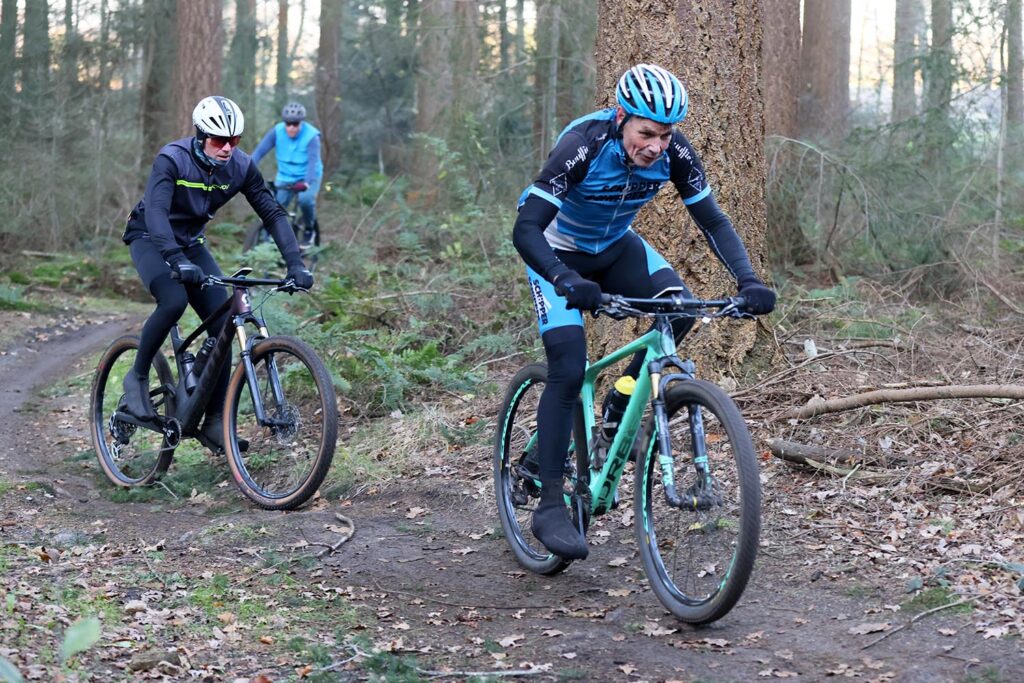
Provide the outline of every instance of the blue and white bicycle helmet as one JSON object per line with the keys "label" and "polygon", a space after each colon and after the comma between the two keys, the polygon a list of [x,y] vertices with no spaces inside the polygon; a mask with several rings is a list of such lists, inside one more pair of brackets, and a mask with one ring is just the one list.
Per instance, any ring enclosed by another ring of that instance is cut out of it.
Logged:
{"label": "blue and white bicycle helmet", "polygon": [[667,124],[674,124],[684,119],[688,109],[688,95],[686,90],[675,76],[667,70],[659,66],[650,64],[639,64],[627,70],[618,81],[616,95],[618,103],[628,114]]}

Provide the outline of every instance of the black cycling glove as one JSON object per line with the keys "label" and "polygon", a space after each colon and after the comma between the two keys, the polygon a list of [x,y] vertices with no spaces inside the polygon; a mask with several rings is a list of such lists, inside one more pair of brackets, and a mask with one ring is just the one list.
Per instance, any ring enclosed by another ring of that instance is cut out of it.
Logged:
{"label": "black cycling glove", "polygon": [[738,295],[747,299],[742,310],[755,315],[769,314],[774,309],[776,301],[776,293],[757,279],[748,279],[738,283]]}
{"label": "black cycling glove", "polygon": [[598,308],[602,303],[602,291],[598,284],[581,276],[577,271],[567,270],[554,277],[554,285],[557,293],[567,299],[567,309],[578,309],[582,311],[592,311]]}
{"label": "black cycling glove", "polygon": [[189,259],[179,252],[167,258],[167,262],[171,268],[172,272],[172,277],[177,274],[176,278],[184,284],[194,285],[200,284],[206,279],[206,275],[201,268],[190,261]]}
{"label": "black cycling glove", "polygon": [[314,283],[314,279],[312,274],[301,262],[289,264],[286,278],[293,281],[296,288],[307,290],[311,289]]}

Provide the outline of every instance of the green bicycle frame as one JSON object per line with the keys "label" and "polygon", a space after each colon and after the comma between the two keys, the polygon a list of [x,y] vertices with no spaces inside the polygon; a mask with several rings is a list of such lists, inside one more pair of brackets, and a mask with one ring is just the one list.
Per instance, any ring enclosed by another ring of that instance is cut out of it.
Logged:
{"label": "green bicycle frame", "polygon": [[[596,423],[594,412],[596,378],[609,366],[640,351],[646,351],[643,367],[612,442],[609,446],[607,457],[600,470],[590,470],[589,485],[591,496],[591,513],[596,516],[608,511],[613,505],[615,494],[631,449],[637,437],[645,409],[651,397],[652,389],[651,376],[647,370],[649,362],[662,358],[675,358],[677,351],[676,342],[669,327],[655,324],[654,329],[610,354],[587,366],[581,391],[582,407],[585,432],[588,436],[593,434]],[[692,371],[684,367],[684,374],[692,377]],[[656,439],[652,438],[649,447],[653,447]],[[638,452],[637,462],[642,461]]]}

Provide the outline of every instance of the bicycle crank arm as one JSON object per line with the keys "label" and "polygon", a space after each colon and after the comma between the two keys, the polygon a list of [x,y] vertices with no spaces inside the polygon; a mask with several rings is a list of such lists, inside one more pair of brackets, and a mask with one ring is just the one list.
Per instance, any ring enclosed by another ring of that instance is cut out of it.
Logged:
{"label": "bicycle crank arm", "polygon": [[162,434],[167,441],[170,448],[175,448],[180,441],[182,433],[180,422],[174,418],[165,419],[159,416],[149,420],[138,418],[125,411],[117,411],[111,416],[111,420],[133,425],[144,429]]}

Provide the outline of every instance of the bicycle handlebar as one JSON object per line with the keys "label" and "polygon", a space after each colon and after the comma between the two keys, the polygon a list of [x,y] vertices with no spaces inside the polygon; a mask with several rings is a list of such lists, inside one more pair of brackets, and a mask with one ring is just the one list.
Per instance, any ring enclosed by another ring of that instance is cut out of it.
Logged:
{"label": "bicycle handlebar", "polygon": [[635,298],[616,295],[602,294],[602,305],[594,311],[595,317],[603,314],[613,318],[642,317],[661,314],[676,314],[691,317],[706,315],[716,317],[754,318],[757,317],[743,310],[746,303],[745,297],[735,296],[722,299],[685,299],[677,295],[660,298]]}
{"label": "bicycle handlebar", "polygon": [[[284,292],[292,293],[297,291],[308,292],[309,290],[295,286],[294,278],[281,279],[251,278],[236,274],[232,276],[224,276],[208,275],[200,284],[201,288],[216,285],[223,285],[246,288],[256,286],[268,286]],[[171,275],[172,280],[181,281],[180,274],[172,270]]]}

